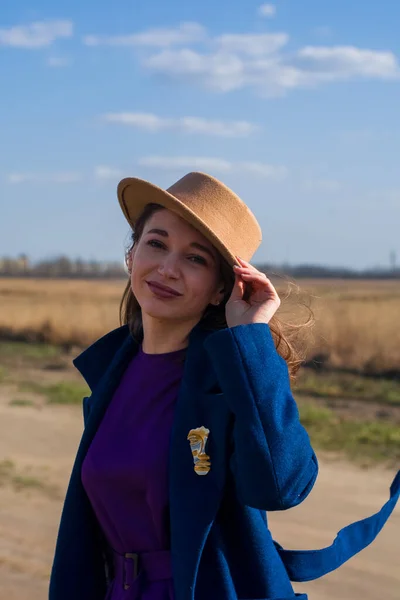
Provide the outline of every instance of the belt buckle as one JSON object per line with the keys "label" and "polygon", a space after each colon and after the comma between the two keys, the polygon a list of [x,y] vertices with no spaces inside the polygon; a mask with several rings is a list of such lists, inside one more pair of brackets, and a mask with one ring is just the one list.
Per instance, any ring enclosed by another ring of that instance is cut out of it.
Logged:
{"label": "belt buckle", "polygon": [[[133,567],[133,578],[136,579],[138,575],[139,558],[139,554],[137,553],[125,553],[124,556],[125,559],[132,559],[134,564]],[[125,576],[124,589],[126,590],[130,588],[130,584],[126,583],[126,574],[125,572]]]}

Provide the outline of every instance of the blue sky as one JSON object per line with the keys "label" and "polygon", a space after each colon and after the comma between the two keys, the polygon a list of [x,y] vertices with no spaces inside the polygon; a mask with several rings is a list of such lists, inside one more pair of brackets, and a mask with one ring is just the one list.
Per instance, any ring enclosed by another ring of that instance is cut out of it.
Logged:
{"label": "blue sky", "polygon": [[400,4],[392,0],[362,1],[279,0],[270,3],[236,0],[185,2],[174,0],[98,1],[2,0],[0,16],[0,256],[26,253],[34,260],[63,253],[73,257],[121,260],[129,229],[116,201],[116,185],[123,176],[140,176],[166,188],[190,170],[203,170],[217,177],[239,194],[257,216],[263,231],[263,242],[251,262],[304,263],[360,268],[389,265],[389,251],[396,250],[400,261],[400,115]]}

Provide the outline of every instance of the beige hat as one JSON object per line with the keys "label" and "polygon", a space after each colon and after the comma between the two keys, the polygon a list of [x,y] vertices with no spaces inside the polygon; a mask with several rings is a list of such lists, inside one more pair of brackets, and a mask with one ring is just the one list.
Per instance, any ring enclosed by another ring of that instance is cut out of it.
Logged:
{"label": "beige hat", "polygon": [[140,178],[124,178],[118,185],[117,191],[119,203],[128,222],[133,227],[139,215],[148,203],[158,203],[179,215],[190,223],[210,241],[231,265],[238,264],[235,254],[249,262],[262,241],[262,234],[261,229],[254,215],[242,200],[224,184],[212,176],[197,172],[190,172],[166,190]]}

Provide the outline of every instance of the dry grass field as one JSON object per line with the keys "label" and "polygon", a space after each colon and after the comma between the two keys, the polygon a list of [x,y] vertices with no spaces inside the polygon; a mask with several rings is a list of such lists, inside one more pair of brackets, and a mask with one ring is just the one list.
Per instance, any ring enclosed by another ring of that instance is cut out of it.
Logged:
{"label": "dry grass field", "polygon": [[[48,595],[48,582],[61,510],[70,473],[82,430],[82,397],[88,394],[87,387],[71,362],[81,348],[118,325],[118,305],[124,286],[124,281],[103,281],[0,279],[0,600],[45,600]],[[340,527],[374,513],[387,500],[389,484],[400,461],[400,380],[387,377],[367,377],[366,373],[398,372],[400,363],[400,282],[310,281],[299,282],[306,302],[308,297],[317,320],[309,346],[309,357],[326,354],[328,370],[303,369],[294,391],[303,424],[309,433],[320,462],[320,476],[308,500],[294,509],[269,516],[274,538],[287,547],[317,548],[328,545]],[[297,592],[308,591],[310,600],[356,600],[397,599],[400,582],[398,563],[400,517],[398,507],[376,542],[339,570],[317,581],[294,586]],[[289,301],[281,304],[282,318],[297,322],[307,319],[307,311],[296,308],[297,295],[293,294]],[[287,288],[285,283],[274,281],[282,299]],[[342,372],[343,368],[359,372]]]}
{"label": "dry grass field", "polygon": [[[304,321],[307,317],[307,311],[296,304],[298,299],[308,302],[315,314],[316,324],[308,341],[308,360],[324,353],[329,366],[375,373],[393,370],[398,371],[400,364],[400,281],[380,281],[312,280],[299,280],[300,295],[292,294],[288,301],[284,300],[288,285],[285,281],[272,279],[283,301],[278,313],[282,319],[294,322]],[[11,337],[20,334],[22,339],[41,340],[49,343],[85,346],[118,325],[118,306],[125,285],[124,281],[105,281],[0,279],[0,337]]]}

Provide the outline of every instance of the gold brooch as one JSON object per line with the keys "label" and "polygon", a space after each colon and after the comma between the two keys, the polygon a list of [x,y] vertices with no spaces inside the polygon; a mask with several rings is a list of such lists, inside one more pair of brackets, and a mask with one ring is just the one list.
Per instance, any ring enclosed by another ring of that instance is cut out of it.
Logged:
{"label": "gold brooch", "polygon": [[205,448],[210,431],[203,426],[198,428],[190,430],[187,439],[189,440],[194,462],[194,471],[199,475],[206,475],[210,470],[211,463],[210,458],[205,452]]}

